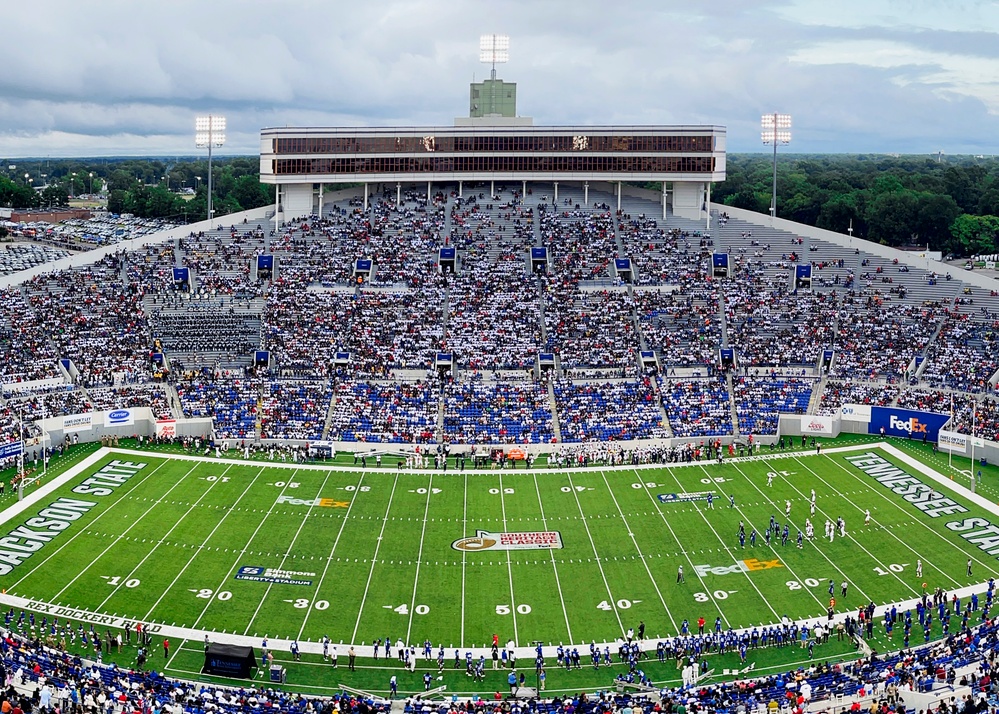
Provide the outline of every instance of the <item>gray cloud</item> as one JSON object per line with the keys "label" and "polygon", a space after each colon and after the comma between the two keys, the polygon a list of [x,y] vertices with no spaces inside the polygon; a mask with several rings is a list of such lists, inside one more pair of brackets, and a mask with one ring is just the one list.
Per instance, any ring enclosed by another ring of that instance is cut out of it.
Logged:
{"label": "gray cloud", "polygon": [[710,3],[640,0],[610,6],[595,0],[503,0],[491,3],[432,0],[386,0],[380,3],[308,0],[108,0],[87,4],[65,0],[39,0],[6,8],[5,72],[0,78],[0,155],[193,154],[193,118],[203,112],[225,113],[229,121],[227,153],[256,153],[261,127],[291,125],[441,125],[466,112],[468,81],[486,76],[490,68],[477,62],[478,35],[494,31],[512,35],[511,61],[498,74],[519,84],[519,109],[540,124],[707,123],[727,125],[731,151],[759,150],[759,114],[775,110],[794,114],[794,151],[990,152],[999,124],[999,75],[992,67],[999,59],[993,3],[843,0],[837,13],[820,0],[720,0]]}

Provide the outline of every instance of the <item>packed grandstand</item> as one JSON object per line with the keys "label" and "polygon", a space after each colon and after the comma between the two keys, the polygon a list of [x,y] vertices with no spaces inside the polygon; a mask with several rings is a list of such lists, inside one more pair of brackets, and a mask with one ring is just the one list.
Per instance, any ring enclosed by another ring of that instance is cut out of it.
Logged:
{"label": "packed grandstand", "polygon": [[[834,415],[845,404],[895,406],[955,414],[950,429],[999,441],[999,407],[993,390],[999,365],[999,293],[899,255],[838,244],[713,211],[712,225],[668,215],[653,201],[627,195],[617,211],[612,195],[562,185],[557,202],[543,184],[469,188],[440,184],[429,200],[424,192],[378,193],[366,208],[356,195],[330,199],[320,216],[301,216],[274,230],[268,216],[106,254],[95,263],[36,274],[0,290],[0,445],[20,442],[18,427],[44,418],[146,406],[160,419],[209,418],[214,438],[233,442],[370,444],[523,447],[563,455],[625,441],[630,449],[701,440],[777,436],[779,414]],[[530,711],[670,710],[751,711],[770,705],[806,707],[802,683],[823,709],[846,696],[870,706],[901,707],[898,688],[968,692],[957,711],[982,709],[997,645],[993,625],[912,651],[733,684],[699,685],[630,697],[560,698]],[[270,707],[284,711],[378,710],[384,703],[349,697],[316,700],[260,689],[227,690],[90,665],[13,634],[3,643],[8,682],[33,691],[47,685],[54,702],[96,710],[98,695],[126,710],[244,711]],[[811,289],[794,289],[794,267],[812,266]],[[548,248],[545,271],[532,271],[530,248]],[[441,271],[439,249],[456,248],[455,272]],[[713,253],[730,255],[729,275],[714,275]],[[632,275],[626,279],[614,268],[616,257],[630,258]],[[491,702],[445,703],[444,708],[484,709]],[[274,255],[273,274],[263,274],[256,257]],[[357,275],[358,260],[372,262],[365,275]],[[417,703],[413,711],[437,711],[439,706]]]}
{"label": "packed grandstand", "polygon": [[[3,399],[0,442],[17,442],[16,421],[124,407],[149,406],[159,418],[211,417],[217,438],[415,444],[543,445],[656,439],[776,435],[779,414],[834,414],[846,403],[907,407],[956,414],[951,429],[997,439],[999,417],[993,384],[998,367],[999,294],[897,258],[856,250],[718,214],[710,234],[701,222],[657,215],[656,203],[629,196],[617,212],[606,195],[582,206],[582,191],[563,187],[557,204],[541,184],[522,195],[519,185],[457,195],[457,187],[442,186],[428,203],[425,194],[385,192],[365,209],[357,197],[326,204],[323,217],[303,216],[274,232],[266,219],[217,228],[133,250],[108,253],[94,264],[38,274],[2,290]],[[814,268],[811,290],[795,290],[788,274],[802,262]],[[550,257],[546,272],[532,273],[526,256],[533,246],[546,246]],[[457,272],[441,273],[437,250],[450,245],[457,250]],[[711,253],[729,253],[733,266],[728,276],[716,277],[711,271]],[[277,267],[273,280],[257,273],[254,258],[275,255]],[[613,268],[616,256],[630,257],[634,275],[624,281]],[[373,267],[362,283],[354,273],[357,259],[371,259]],[[733,349],[735,365],[721,369],[720,350]],[[437,369],[439,353],[453,355],[453,369]],[[189,269],[187,280],[175,280],[175,267]]]}

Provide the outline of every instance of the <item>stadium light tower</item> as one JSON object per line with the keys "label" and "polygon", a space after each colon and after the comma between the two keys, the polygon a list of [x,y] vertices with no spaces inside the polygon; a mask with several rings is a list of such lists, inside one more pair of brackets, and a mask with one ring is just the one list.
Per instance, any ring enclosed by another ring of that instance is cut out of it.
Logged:
{"label": "stadium light tower", "polygon": [[510,38],[506,35],[491,34],[480,36],[480,62],[491,64],[490,82],[488,89],[489,104],[487,110],[482,114],[489,116],[499,113],[496,106],[497,76],[496,63],[505,63],[509,61],[509,48]]}
{"label": "stadium light tower", "polygon": [[225,144],[226,117],[209,115],[208,117],[196,117],[196,147],[208,149],[208,173],[207,196],[207,217],[210,222],[213,218],[212,187],[212,147],[221,147]]}
{"label": "stadium light tower", "polygon": [[761,123],[762,130],[761,135],[764,145],[773,145],[773,176],[772,201],[770,209],[771,219],[771,225],[773,225],[776,215],[777,177],[777,144],[789,144],[791,137],[791,115],[774,113],[762,116]]}

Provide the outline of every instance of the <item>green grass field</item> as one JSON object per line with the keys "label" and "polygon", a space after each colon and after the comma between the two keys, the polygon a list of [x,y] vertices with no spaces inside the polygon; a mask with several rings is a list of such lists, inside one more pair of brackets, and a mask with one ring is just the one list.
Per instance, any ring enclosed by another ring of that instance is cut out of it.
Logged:
{"label": "green grass field", "polygon": [[[193,630],[165,663],[157,650],[153,667],[187,677],[196,676],[203,659],[200,631],[245,635],[258,646],[262,637],[317,642],[326,634],[336,643],[370,644],[378,638],[446,646],[449,689],[472,692],[463,675],[450,673],[454,648],[487,647],[494,633],[519,645],[612,642],[644,621],[647,640],[676,634],[685,618],[692,624],[700,617],[736,628],[826,615],[829,581],[834,581],[837,612],[916,598],[928,587],[949,590],[983,582],[996,573],[996,557],[965,539],[952,525],[972,516],[999,524],[999,513],[947,489],[903,461],[904,454],[874,449],[876,454],[953,499],[962,513],[923,511],[847,460],[869,450],[815,454],[764,454],[762,458],[661,468],[418,473],[252,462],[243,463],[173,457],[149,451],[106,454],[19,514],[8,514],[1,530],[16,537],[0,541],[3,598],[29,598],[38,612],[56,612],[55,606]],[[340,645],[341,670],[333,674],[316,654],[289,665],[289,686],[321,690],[341,682],[373,691],[385,690],[387,663],[363,658],[358,672],[345,673],[346,645]],[[608,686],[612,671],[549,675],[550,690]],[[500,534],[558,533],[560,546],[503,550]],[[754,656],[760,668],[793,665],[803,653],[768,650]],[[763,533],[772,517],[791,526],[789,544],[764,546]],[[815,539],[795,547],[797,529],[804,530],[812,488],[816,493]],[[660,495],[714,491],[713,509],[703,500],[662,502]],[[848,536],[823,539],[824,521],[845,518]],[[816,651],[823,658],[847,656],[852,646],[834,641]],[[758,532],[756,546],[739,547],[739,523]],[[651,671],[662,682],[677,677],[674,664]],[[400,689],[423,689],[420,671],[401,682]],[[505,687],[505,675],[492,674],[485,692]],[[141,465],[98,473],[115,459]],[[121,654],[122,662],[134,661],[134,648]],[[685,570],[685,583],[676,583],[678,567]],[[923,560],[923,577],[916,576],[917,558]]]}

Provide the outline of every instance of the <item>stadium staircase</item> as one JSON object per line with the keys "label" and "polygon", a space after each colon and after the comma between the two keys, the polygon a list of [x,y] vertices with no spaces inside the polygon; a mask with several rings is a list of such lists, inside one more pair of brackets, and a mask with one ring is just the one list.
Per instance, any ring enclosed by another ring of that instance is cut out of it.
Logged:
{"label": "stadium staircase", "polygon": [[729,404],[732,423],[732,434],[734,438],[739,438],[741,434],[739,426],[738,412],[737,412],[735,395],[733,377],[731,371],[726,371],[725,376],[726,386],[729,396],[728,400]]}
{"label": "stadium staircase", "polygon": [[546,387],[551,409],[552,419],[553,435],[558,443],[562,443],[560,424],[558,413],[557,404],[555,397],[553,380],[547,380]]}
{"label": "stadium staircase", "polygon": [[807,414],[812,415],[816,414],[821,404],[821,397],[828,379],[827,375],[822,375],[813,387],[808,407],[806,411]]}
{"label": "stadium staircase", "polygon": [[334,390],[331,396],[321,435],[321,440],[329,440],[333,425],[333,421],[335,412],[334,410],[338,400],[335,389],[335,379],[333,385]]}

